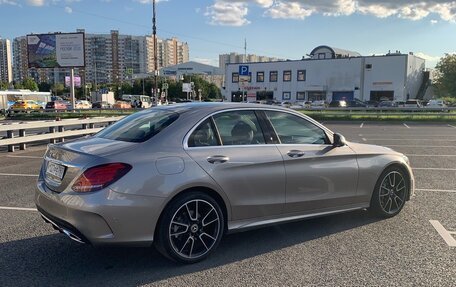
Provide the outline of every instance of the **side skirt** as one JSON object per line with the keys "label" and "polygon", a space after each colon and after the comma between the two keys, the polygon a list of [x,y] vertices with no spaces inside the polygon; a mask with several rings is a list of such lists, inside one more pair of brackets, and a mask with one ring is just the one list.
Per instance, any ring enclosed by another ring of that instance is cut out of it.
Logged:
{"label": "side skirt", "polygon": [[287,222],[297,221],[310,218],[319,217],[358,210],[368,208],[370,203],[363,203],[363,204],[347,206],[341,209],[325,211],[320,211],[311,213],[301,214],[294,213],[292,214],[283,214],[278,216],[272,217],[267,217],[252,219],[241,220],[228,222],[228,233],[233,233],[239,231],[243,231],[247,229],[251,229]]}

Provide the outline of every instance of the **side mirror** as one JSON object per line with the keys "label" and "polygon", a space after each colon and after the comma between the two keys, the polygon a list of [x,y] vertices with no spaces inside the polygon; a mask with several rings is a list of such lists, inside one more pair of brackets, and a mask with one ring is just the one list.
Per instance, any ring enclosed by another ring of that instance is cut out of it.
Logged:
{"label": "side mirror", "polygon": [[346,140],[344,136],[338,133],[334,133],[333,138],[333,146],[336,147],[341,147],[346,145]]}

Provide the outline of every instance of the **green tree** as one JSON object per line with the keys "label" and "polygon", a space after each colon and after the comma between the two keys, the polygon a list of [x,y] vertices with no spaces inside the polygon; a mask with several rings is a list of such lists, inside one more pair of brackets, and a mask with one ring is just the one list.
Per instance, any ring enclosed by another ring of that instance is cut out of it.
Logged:
{"label": "green tree", "polygon": [[0,82],[0,90],[7,90],[9,88],[9,84],[6,82]]}
{"label": "green tree", "polygon": [[45,82],[41,82],[38,86],[38,90],[41,92],[49,92],[51,89],[51,85],[49,83]]}
{"label": "green tree", "polygon": [[443,58],[442,57],[436,66],[436,68],[438,75],[434,83],[436,90],[437,94],[441,97],[456,97],[456,54],[446,54]]}
{"label": "green tree", "polygon": [[24,89],[27,89],[33,91],[38,91],[38,86],[34,79],[30,78],[27,78],[23,80],[22,85]]}
{"label": "green tree", "polygon": [[61,83],[54,83],[56,84],[52,85],[52,90],[56,96],[61,95],[62,95],[65,89],[64,85]]}

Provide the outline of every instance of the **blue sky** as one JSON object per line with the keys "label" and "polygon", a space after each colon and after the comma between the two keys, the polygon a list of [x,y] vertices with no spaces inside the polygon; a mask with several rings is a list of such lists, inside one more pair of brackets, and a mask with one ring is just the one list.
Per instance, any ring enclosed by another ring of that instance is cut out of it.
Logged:
{"label": "blue sky", "polygon": [[[218,54],[233,52],[243,53],[244,39],[247,39],[247,53],[290,59],[300,59],[318,45],[326,45],[356,51],[364,55],[383,54],[389,51],[413,52],[426,59],[427,67],[433,67],[442,55],[456,52],[456,1],[435,0],[429,1],[395,0],[230,0],[161,0],[156,4],[157,20],[157,33],[160,38],[169,38],[175,36],[189,44],[191,60],[218,65]],[[87,33],[107,33],[111,30],[119,30],[121,34],[143,35],[150,34],[152,30],[152,5],[150,0],[0,0],[0,37],[9,39],[31,33],[64,32],[71,32],[83,27]]]}

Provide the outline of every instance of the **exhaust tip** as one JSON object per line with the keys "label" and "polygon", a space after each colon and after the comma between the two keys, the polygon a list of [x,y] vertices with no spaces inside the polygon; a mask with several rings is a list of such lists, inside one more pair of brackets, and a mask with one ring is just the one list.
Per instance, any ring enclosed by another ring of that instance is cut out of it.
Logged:
{"label": "exhaust tip", "polygon": [[80,238],[71,232],[67,230],[62,228],[61,231],[63,233],[71,239],[79,243],[80,243],[84,244],[85,242]]}

